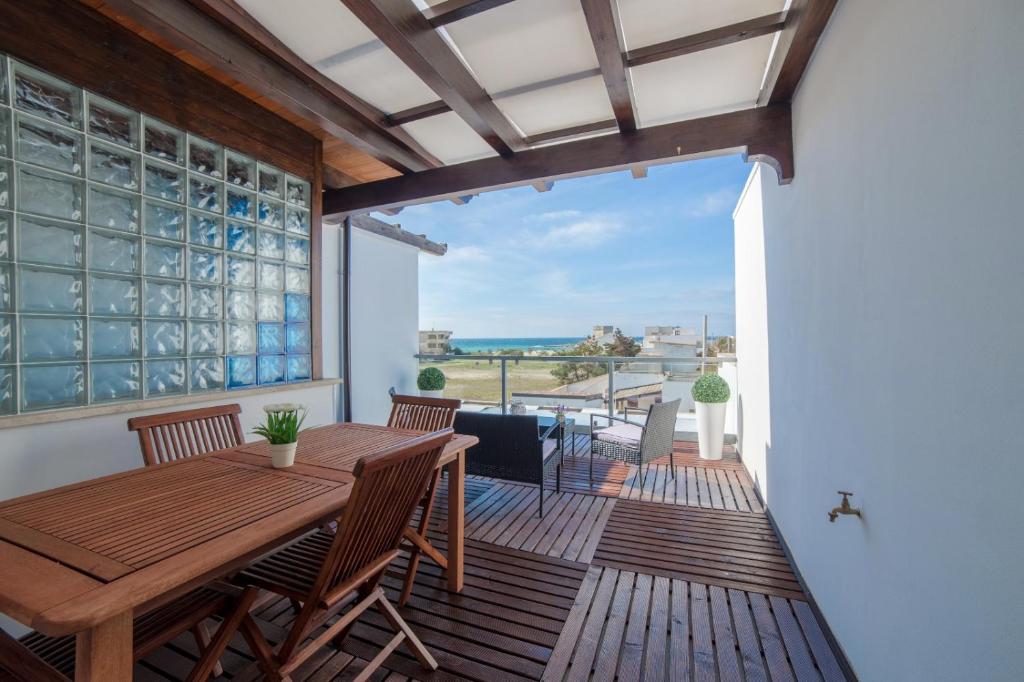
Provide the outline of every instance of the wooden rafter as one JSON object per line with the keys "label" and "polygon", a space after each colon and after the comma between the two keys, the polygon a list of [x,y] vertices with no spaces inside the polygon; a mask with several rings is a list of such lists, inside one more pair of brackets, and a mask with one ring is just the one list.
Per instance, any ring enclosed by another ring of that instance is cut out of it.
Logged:
{"label": "wooden rafter", "polygon": [[631,50],[626,53],[626,62],[630,68],[737,42],[773,33],[784,29],[786,21],[786,12],[779,12],[667,41],[660,43]]}
{"label": "wooden rafter", "polygon": [[105,0],[111,9],[177,47],[198,57],[212,67],[251,88],[296,114],[321,126],[324,130],[400,171],[413,172],[439,166],[440,162],[407,136],[397,135],[383,125],[382,116],[376,119],[367,110],[367,105],[317,73],[278,41],[269,39],[270,34],[232,2],[220,0],[163,0],[156,2],[141,0]]}
{"label": "wooden rafter", "polygon": [[530,147],[557,142],[562,142],[585,136],[613,132],[617,130],[617,120],[609,119],[540,133],[526,137],[526,142]]}
{"label": "wooden rafter", "polygon": [[324,193],[324,215],[359,213],[375,209],[407,205],[532,183],[537,180],[550,180],[627,168],[637,164],[654,164],[713,154],[742,152],[749,158],[767,162],[775,168],[780,182],[788,182],[793,176],[791,116],[788,103],[745,110],[642,129],[628,135],[614,134],[525,151],[510,157],[492,157]]}
{"label": "wooden rafter", "polygon": [[637,130],[637,124],[632,89],[624,57],[625,48],[616,0],[580,0],[615,117],[621,132],[631,132]]}
{"label": "wooden rafter", "polygon": [[434,242],[422,234],[414,234],[405,230],[399,225],[391,225],[367,215],[361,215],[352,217],[352,225],[356,228],[414,246],[427,253],[434,255],[443,256],[447,250],[447,244]]}
{"label": "wooden rafter", "polygon": [[424,10],[424,15],[432,27],[437,28],[455,22],[508,3],[513,0],[447,0]]}
{"label": "wooden rafter", "polygon": [[498,108],[453,50],[430,24],[412,0],[341,0],[378,38],[434,91],[499,154],[506,155],[526,148],[520,133]]}
{"label": "wooden rafter", "polygon": [[781,33],[770,63],[764,83],[758,99],[758,105],[776,104],[790,101],[809,61],[819,38],[824,30],[838,0],[792,0],[785,29]]}

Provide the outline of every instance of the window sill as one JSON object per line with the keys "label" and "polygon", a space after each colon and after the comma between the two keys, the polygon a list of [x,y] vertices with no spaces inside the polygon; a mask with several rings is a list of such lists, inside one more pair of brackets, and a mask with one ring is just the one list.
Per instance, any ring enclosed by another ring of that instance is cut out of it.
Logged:
{"label": "window sill", "polygon": [[136,412],[201,403],[218,402],[228,402],[238,398],[289,391],[338,385],[343,381],[337,378],[326,378],[307,382],[279,384],[275,385],[228,391],[216,391],[163,398],[69,408],[0,417],[0,430],[4,429]]}

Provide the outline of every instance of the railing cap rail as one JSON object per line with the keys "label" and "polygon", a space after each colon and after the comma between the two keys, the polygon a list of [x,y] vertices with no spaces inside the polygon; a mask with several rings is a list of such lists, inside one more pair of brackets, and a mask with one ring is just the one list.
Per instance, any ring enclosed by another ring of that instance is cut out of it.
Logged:
{"label": "railing cap rail", "polygon": [[472,354],[468,353],[463,355],[441,354],[416,354],[415,358],[423,360],[442,360],[465,359],[555,362],[573,362],[596,363],[621,362],[691,364],[698,366],[702,364],[720,364],[724,362],[736,362],[735,356],[723,358],[714,357],[702,358],[659,356],[600,356],[508,355]]}

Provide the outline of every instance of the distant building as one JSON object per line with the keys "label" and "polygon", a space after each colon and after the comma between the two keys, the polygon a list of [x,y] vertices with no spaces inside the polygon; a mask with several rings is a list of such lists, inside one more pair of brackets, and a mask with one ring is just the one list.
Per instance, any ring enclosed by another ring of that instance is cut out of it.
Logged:
{"label": "distant building", "polygon": [[592,327],[592,332],[590,339],[595,341],[600,344],[609,344],[614,342],[614,331],[615,329],[613,325],[596,325]]}
{"label": "distant building", "polygon": [[646,326],[644,330],[644,337],[641,350],[638,357],[668,357],[685,359],[689,362],[673,363],[663,363],[660,370],[667,373],[685,373],[695,371],[697,366],[695,360],[698,356],[698,350],[701,344],[701,336],[692,329],[675,326]]}
{"label": "distant building", "polygon": [[439,331],[435,330],[423,331],[419,331],[419,354],[447,354],[450,350],[450,339],[453,333],[452,331]]}

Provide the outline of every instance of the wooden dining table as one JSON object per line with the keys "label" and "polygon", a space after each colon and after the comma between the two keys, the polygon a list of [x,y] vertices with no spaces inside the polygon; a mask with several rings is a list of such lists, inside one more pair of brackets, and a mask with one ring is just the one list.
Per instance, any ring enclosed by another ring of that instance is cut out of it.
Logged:
{"label": "wooden dining table", "polygon": [[[228,574],[274,548],[337,517],[349,498],[355,465],[359,458],[405,442],[421,432],[345,422],[301,431],[294,466],[273,469],[267,442],[251,443],[161,465],[137,469],[26,496],[0,503],[0,612],[49,636],[77,634],[76,679],[114,681],[132,677],[132,617],[155,608],[209,581]],[[445,449],[438,465],[448,472],[448,535],[447,580],[450,591],[461,591],[463,583],[465,451],[478,442],[475,437],[457,434]]]}

